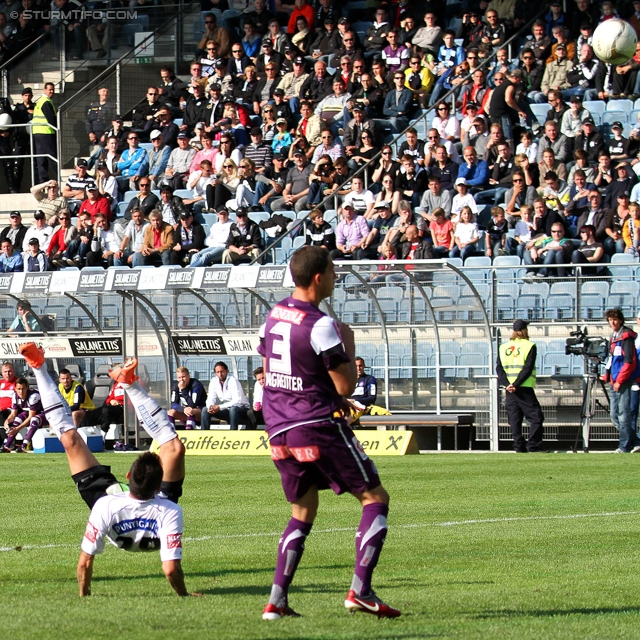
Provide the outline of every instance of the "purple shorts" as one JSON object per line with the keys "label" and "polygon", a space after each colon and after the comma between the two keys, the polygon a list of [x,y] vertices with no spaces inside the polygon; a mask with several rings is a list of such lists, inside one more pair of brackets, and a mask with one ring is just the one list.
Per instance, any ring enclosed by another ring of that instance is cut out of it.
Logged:
{"label": "purple shorts", "polygon": [[321,490],[330,488],[338,495],[346,492],[358,494],[374,488],[381,484],[376,467],[363,450],[350,427],[334,423],[315,423],[317,424],[297,427],[274,436],[270,441],[272,458],[281,475],[283,487],[287,501],[292,503],[297,501],[305,495],[314,484]]}
{"label": "purple shorts", "polygon": [[[37,413],[32,420],[39,428],[44,425],[48,425],[48,421],[47,421],[44,413]],[[14,424],[19,424],[27,418],[29,411],[23,411],[16,415],[14,420]]]}

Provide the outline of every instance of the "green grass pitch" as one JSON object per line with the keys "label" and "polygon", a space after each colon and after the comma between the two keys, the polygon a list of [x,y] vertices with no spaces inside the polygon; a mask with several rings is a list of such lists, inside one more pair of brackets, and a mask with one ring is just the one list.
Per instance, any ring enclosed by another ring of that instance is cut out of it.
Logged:
{"label": "green grass pitch", "polygon": [[[0,518],[0,637],[11,640],[31,639],[80,640],[275,638],[389,638],[532,639],[640,638],[640,456],[540,454],[534,455],[441,455],[376,459],[384,483],[392,496],[389,537],[373,581],[380,597],[404,612],[399,620],[381,620],[361,614],[348,615],[342,601],[350,583],[359,510],[354,498],[323,493],[320,512],[291,592],[290,603],[304,617],[263,623],[261,616],[272,578],[278,537],[289,516],[274,466],[265,458],[188,458],[183,504],[186,523],[184,561],[188,589],[203,593],[205,597],[181,599],[174,595],[162,574],[157,554],[128,554],[110,547],[96,560],[92,598],[78,599],[74,570],[88,511],[70,480],[65,458],[60,455],[3,456],[0,471],[2,506]],[[101,455],[122,480],[133,457],[126,455]]]}

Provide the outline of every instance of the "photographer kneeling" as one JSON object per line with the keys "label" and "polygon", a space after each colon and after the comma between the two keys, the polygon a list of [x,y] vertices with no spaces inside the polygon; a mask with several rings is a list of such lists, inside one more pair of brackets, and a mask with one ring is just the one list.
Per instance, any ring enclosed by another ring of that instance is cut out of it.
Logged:
{"label": "photographer kneeling", "polygon": [[610,415],[613,423],[619,432],[619,446],[614,453],[640,453],[640,439],[634,431],[631,407],[632,383],[640,381],[640,363],[638,359],[635,345],[636,333],[624,324],[625,320],[621,308],[607,310],[605,316],[613,332],[610,339],[610,353],[606,364],[603,379],[611,384],[610,399]]}

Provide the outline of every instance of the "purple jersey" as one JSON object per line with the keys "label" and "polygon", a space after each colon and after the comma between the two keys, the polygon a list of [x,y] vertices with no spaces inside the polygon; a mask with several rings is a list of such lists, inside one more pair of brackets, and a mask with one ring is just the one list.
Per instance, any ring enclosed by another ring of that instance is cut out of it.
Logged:
{"label": "purple jersey", "polygon": [[328,371],[333,370],[350,360],[343,347],[341,337],[333,319],[322,312],[314,305],[289,297],[279,303],[270,312],[260,330],[260,344],[258,350],[266,359],[264,392],[262,409],[269,437],[295,427],[329,421],[342,404],[342,398],[337,392]]}
{"label": "purple jersey", "polygon": [[13,400],[11,409],[15,410],[19,413],[23,411],[34,411],[36,414],[45,412],[44,411],[40,395],[37,390],[29,389],[25,399],[20,398],[16,392],[13,393]]}

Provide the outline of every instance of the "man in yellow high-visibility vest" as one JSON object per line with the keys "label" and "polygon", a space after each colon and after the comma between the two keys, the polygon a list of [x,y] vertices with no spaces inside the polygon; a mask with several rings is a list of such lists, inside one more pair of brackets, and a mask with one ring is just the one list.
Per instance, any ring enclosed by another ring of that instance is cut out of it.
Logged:
{"label": "man in yellow high-visibility vest", "polygon": [[36,102],[33,114],[32,125],[35,153],[44,157],[37,157],[38,183],[49,181],[49,163],[53,164],[55,173],[54,178],[57,179],[57,146],[56,142],[57,112],[52,100],[55,90],[53,83],[44,84],[43,94]]}
{"label": "man in yellow high-visibility vest", "polygon": [[[535,393],[536,375],[535,365],[537,353],[536,345],[530,341],[526,321],[517,319],[513,325],[513,332],[510,340],[500,346],[496,369],[499,384],[506,389],[505,405],[514,443],[515,451],[521,453],[542,451],[543,427],[543,413]],[[529,438],[527,442],[522,434],[522,418],[526,418],[530,426]]]}

